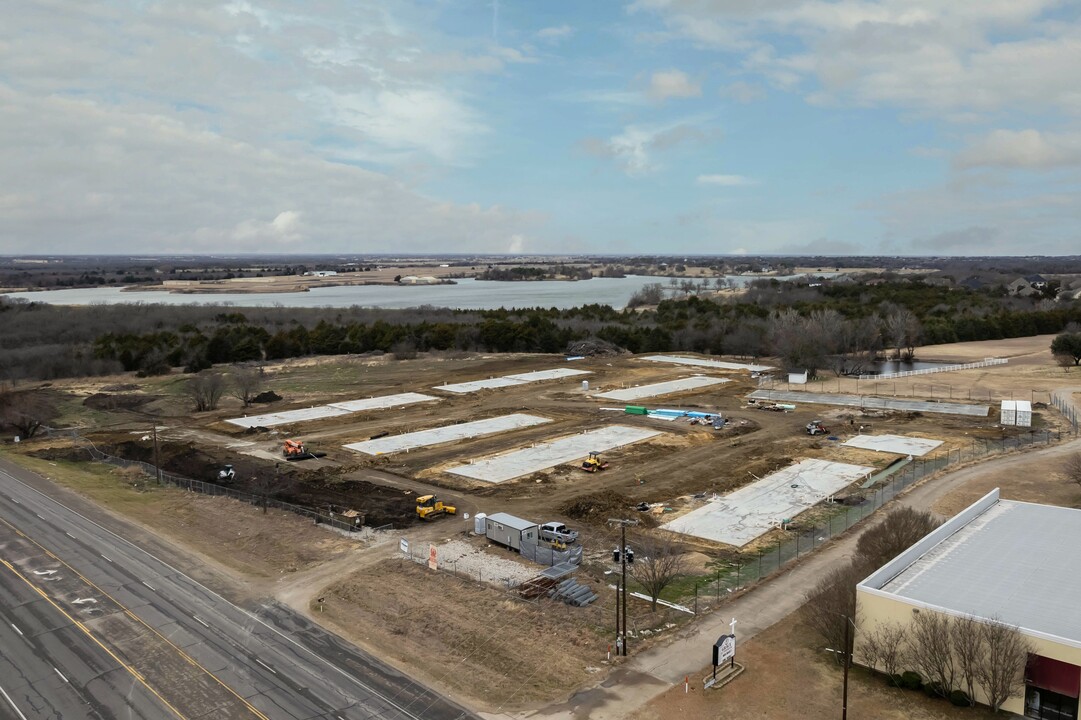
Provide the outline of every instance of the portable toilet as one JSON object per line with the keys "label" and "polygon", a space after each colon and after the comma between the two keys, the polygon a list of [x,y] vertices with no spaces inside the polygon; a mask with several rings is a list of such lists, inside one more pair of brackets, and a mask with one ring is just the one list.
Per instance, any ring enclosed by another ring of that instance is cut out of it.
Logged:
{"label": "portable toilet", "polygon": [[486,522],[487,514],[478,512],[474,518],[474,532],[478,535],[486,535]]}
{"label": "portable toilet", "polygon": [[589,389],[589,381],[587,380],[583,380],[581,384],[582,390],[584,391],[588,391]]}

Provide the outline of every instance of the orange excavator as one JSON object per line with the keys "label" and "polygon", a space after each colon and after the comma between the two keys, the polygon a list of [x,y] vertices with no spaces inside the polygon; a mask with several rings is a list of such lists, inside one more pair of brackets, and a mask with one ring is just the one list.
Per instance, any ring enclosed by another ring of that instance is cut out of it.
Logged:
{"label": "orange excavator", "polygon": [[324,457],[327,453],[309,451],[301,440],[286,439],[283,444],[282,451],[284,458],[289,461],[294,461]]}

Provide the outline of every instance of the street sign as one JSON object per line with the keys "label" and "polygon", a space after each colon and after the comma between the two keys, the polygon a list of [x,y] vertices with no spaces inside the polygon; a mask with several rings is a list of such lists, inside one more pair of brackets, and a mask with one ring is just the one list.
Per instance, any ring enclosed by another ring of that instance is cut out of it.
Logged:
{"label": "street sign", "polygon": [[400,551],[404,554],[409,555],[409,542],[406,538],[401,538],[399,543]]}

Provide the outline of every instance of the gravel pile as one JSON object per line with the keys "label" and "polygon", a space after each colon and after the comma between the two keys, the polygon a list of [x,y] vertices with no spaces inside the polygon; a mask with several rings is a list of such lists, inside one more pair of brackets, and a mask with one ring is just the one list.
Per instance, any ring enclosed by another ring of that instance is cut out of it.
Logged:
{"label": "gravel pile", "polygon": [[536,576],[541,568],[537,566],[527,565],[506,557],[500,557],[494,553],[511,552],[494,548],[486,551],[463,541],[454,540],[439,546],[438,551],[439,562],[441,566],[484,581],[502,586],[507,578],[516,583],[524,582]]}

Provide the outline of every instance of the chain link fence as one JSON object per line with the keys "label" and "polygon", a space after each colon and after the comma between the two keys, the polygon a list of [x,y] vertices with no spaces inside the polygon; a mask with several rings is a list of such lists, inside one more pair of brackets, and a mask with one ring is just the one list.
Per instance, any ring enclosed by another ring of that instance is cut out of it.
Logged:
{"label": "chain link fence", "polygon": [[864,489],[853,496],[855,504],[826,506],[831,509],[827,517],[812,524],[794,523],[785,527],[789,537],[774,546],[744,553],[717,568],[712,579],[707,577],[699,584],[697,592],[703,599],[713,596],[716,600],[742,587],[775,574],[786,565],[817,548],[871,515],[911,485],[946,468],[1033,445],[1045,445],[1063,439],[1060,431],[1038,430],[1010,437],[988,440],[974,439],[964,446],[933,457],[916,459],[898,467],[896,471],[879,482],[877,487]]}
{"label": "chain link fence", "polygon": [[129,460],[109,455],[99,450],[89,441],[73,433],[72,438],[85,443],[80,447],[87,452],[93,460],[124,468],[134,468],[153,479],[160,480],[161,484],[207,495],[229,497],[261,508],[287,511],[311,519],[317,524],[321,524],[339,531],[355,533],[364,530],[357,522],[360,518],[344,520],[308,508],[262,496],[236,490],[216,484],[193,479],[160,470],[152,464],[141,461]]}
{"label": "chain link fence", "polygon": [[1079,429],[1079,419],[1077,408],[1072,404],[1070,394],[1068,393],[1053,393],[1051,397],[1051,402],[1071,424],[1073,428],[1075,435]]}

